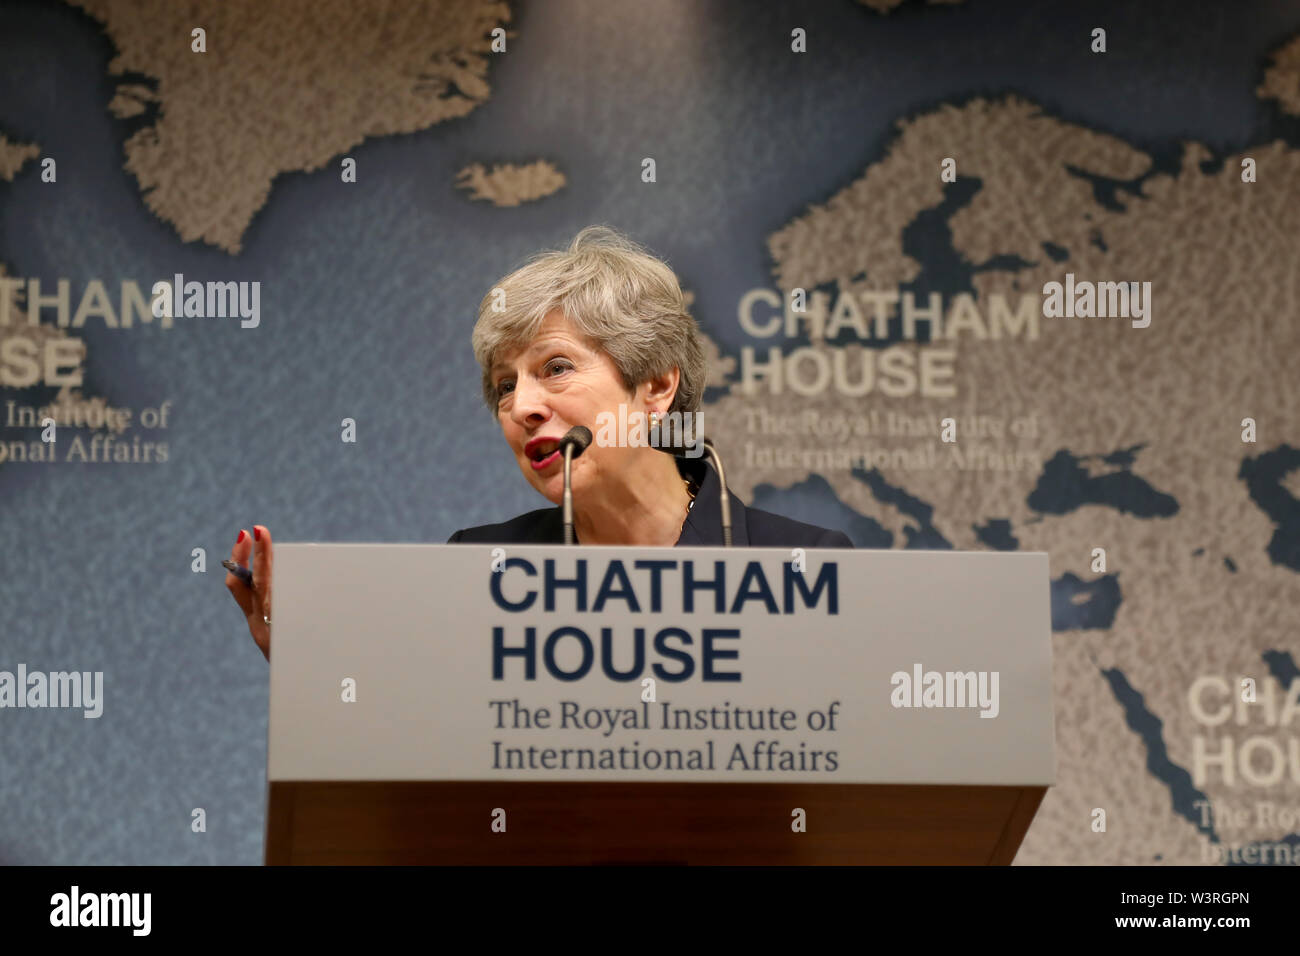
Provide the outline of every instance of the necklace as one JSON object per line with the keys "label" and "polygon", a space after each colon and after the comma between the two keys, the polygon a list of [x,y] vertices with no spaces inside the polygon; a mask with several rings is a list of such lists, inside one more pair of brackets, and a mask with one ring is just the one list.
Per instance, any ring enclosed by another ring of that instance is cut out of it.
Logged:
{"label": "necklace", "polygon": [[683,517],[683,521],[679,530],[679,540],[684,530],[684,526],[690,511],[693,507],[694,501],[696,497],[696,493],[690,480],[684,478],[683,481],[689,497],[688,506],[687,510]]}

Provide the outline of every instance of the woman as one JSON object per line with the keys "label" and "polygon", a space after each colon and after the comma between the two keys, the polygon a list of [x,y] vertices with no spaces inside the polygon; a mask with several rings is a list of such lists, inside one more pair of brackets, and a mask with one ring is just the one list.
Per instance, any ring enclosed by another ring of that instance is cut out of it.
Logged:
{"label": "woman", "polygon": [[[590,428],[596,439],[573,463],[571,475],[575,539],[582,545],[721,546],[721,489],[716,472],[701,458],[673,457],[643,439],[660,431],[655,423],[676,422],[698,415],[707,376],[707,363],[698,327],[689,314],[677,278],[668,266],[609,228],[591,226],[579,233],[567,250],[544,253],[502,280],[482,301],[471,341],[481,369],[484,397],[527,481],[555,506],[563,499],[563,460],[557,442],[575,425]],[[748,507],[729,494],[733,545],[765,547],[853,547],[847,535]],[[231,573],[225,582],[243,611],[254,640],[269,660],[272,542],[266,526],[255,525],[251,537],[241,529],[231,559],[244,565],[256,543],[252,590]],[[448,541],[483,544],[564,543],[560,506],[528,512],[506,522],[458,530]],[[628,422],[627,441],[602,424]]]}

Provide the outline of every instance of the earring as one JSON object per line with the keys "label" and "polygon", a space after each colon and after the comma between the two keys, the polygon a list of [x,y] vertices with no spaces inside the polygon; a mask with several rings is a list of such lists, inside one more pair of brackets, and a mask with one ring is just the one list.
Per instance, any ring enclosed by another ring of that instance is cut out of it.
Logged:
{"label": "earring", "polygon": [[649,416],[651,429],[655,429],[659,427],[659,414],[656,412],[651,412]]}

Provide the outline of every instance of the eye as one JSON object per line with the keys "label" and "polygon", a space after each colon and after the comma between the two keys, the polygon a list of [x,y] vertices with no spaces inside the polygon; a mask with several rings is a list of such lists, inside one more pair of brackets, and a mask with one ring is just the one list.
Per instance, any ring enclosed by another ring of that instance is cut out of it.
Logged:
{"label": "eye", "polygon": [[561,359],[552,359],[547,364],[545,369],[548,373],[554,370],[564,371],[571,370],[572,366],[567,360]]}
{"label": "eye", "polygon": [[510,380],[503,380],[496,385],[496,395],[499,401],[512,391],[514,383]]}

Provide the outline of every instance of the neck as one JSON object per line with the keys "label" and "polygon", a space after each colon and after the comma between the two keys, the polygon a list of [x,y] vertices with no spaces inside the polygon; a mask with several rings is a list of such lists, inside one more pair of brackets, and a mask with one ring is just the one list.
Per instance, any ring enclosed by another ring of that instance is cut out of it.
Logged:
{"label": "neck", "polygon": [[690,500],[690,496],[672,457],[656,450],[648,450],[644,458],[618,476],[609,476],[602,484],[599,495],[586,495],[587,500],[574,502],[574,526],[578,541],[584,545],[618,545],[673,546],[679,538]]}

